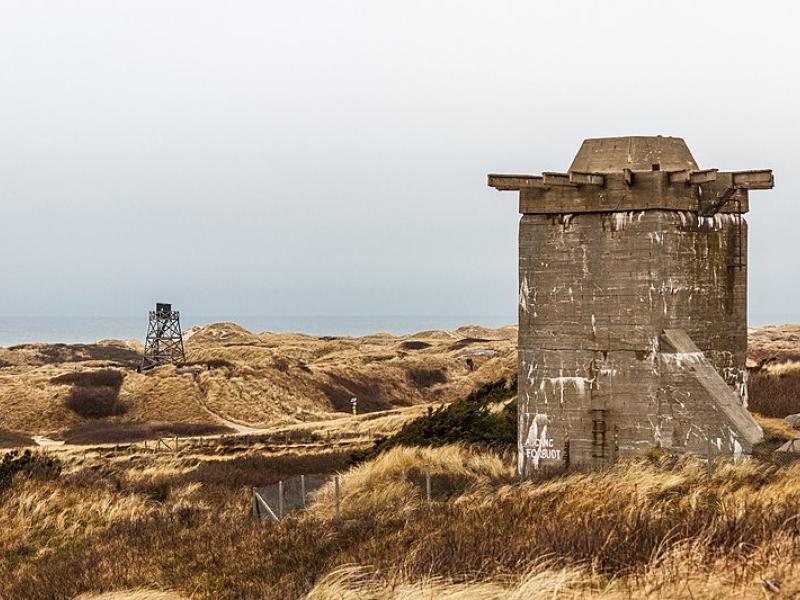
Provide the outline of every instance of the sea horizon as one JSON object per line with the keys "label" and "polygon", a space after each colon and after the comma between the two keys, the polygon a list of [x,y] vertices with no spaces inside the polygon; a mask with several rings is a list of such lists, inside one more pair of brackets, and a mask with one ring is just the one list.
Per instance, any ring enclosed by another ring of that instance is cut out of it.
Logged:
{"label": "sea horizon", "polygon": [[[406,335],[433,329],[452,330],[465,325],[478,325],[494,328],[517,324],[517,315],[259,315],[187,315],[180,316],[183,329],[220,322],[232,322],[254,333],[269,332],[293,332],[313,335],[348,336],[356,337],[382,332],[398,335]],[[147,327],[147,316],[0,316],[0,347],[37,343],[60,343],[69,344],[90,343],[110,339],[144,341]],[[748,327],[800,323],[800,314],[750,315]]]}
{"label": "sea horizon", "polygon": [[[452,330],[465,325],[475,324],[493,328],[516,324],[516,315],[368,315],[201,315],[181,314],[181,326],[184,331],[192,327],[221,322],[232,322],[254,333],[269,332],[289,332],[323,336],[361,336],[381,332],[397,335],[406,335],[433,329]],[[106,339],[128,340],[137,339],[143,342],[147,328],[147,315],[131,316],[0,316],[0,347],[37,343],[61,343],[68,344],[91,343]]]}

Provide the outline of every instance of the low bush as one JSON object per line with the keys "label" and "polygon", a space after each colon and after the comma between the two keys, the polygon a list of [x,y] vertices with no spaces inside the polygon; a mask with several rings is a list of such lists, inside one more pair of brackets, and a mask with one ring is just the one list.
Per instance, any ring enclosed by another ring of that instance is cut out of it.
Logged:
{"label": "low bush", "polygon": [[60,473],[61,465],[59,461],[53,458],[33,452],[29,448],[21,452],[13,450],[5,454],[0,461],[0,491],[10,486],[16,474],[22,474],[28,477],[47,478],[55,477]]}
{"label": "low bush", "polygon": [[92,419],[97,419],[124,415],[127,411],[127,405],[120,401],[118,395],[118,390],[104,386],[91,388],[76,386],[71,391],[65,402],[66,406],[81,417]]}
{"label": "low bush", "polygon": [[111,368],[97,371],[77,371],[63,374],[52,379],[53,383],[61,385],[72,385],[71,390],[65,402],[66,406],[81,417],[93,419],[121,416],[127,412],[127,405],[119,400],[119,394],[124,378],[124,374]]}
{"label": "low bush", "polygon": [[[456,443],[477,444],[487,447],[503,450],[515,447],[517,434],[516,402],[509,402],[516,393],[516,384],[509,386],[505,380],[485,385],[464,399],[436,409],[429,407],[428,415],[409,421],[396,435],[377,441],[371,449],[354,453],[352,462],[358,462],[376,457],[380,453],[397,446],[426,446],[435,447]],[[496,405],[503,402],[509,403],[500,410],[496,410]]]}
{"label": "low bush", "polygon": [[482,343],[488,343],[494,340],[487,340],[489,339],[468,337],[458,340],[449,347],[450,350],[457,350],[462,349],[473,344]]}
{"label": "low bush", "polygon": [[432,369],[415,367],[407,370],[407,376],[410,382],[419,387],[427,388],[437,384],[446,383],[448,379],[444,370],[440,369]]}
{"label": "low bush", "polygon": [[766,417],[782,418],[791,414],[800,413],[800,370],[789,370],[785,372],[773,373],[767,370],[759,370],[752,373],[749,378],[749,409]]}
{"label": "low bush", "polygon": [[405,350],[420,350],[425,349],[431,347],[431,344],[423,341],[415,340],[408,340],[401,343],[400,347]]}

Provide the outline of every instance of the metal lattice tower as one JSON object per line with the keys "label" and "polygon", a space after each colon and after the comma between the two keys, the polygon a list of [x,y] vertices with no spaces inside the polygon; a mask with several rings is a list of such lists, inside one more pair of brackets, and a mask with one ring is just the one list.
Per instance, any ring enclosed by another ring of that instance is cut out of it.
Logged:
{"label": "metal lattice tower", "polygon": [[149,322],[141,370],[149,369],[160,365],[177,363],[185,361],[185,354],[180,323],[180,312],[172,310],[171,304],[157,303],[156,310],[149,313]]}

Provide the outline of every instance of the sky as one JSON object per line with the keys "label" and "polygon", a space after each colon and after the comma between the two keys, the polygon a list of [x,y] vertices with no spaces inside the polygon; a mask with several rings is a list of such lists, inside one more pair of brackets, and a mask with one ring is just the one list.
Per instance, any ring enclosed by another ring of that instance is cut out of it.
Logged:
{"label": "sky", "polygon": [[517,196],[487,188],[486,173],[565,171],[584,137],[668,134],[685,138],[701,168],[774,168],[775,190],[750,193],[750,314],[783,315],[799,314],[800,262],[797,255],[800,180],[792,171],[798,157],[800,70],[800,8],[794,2],[628,2],[316,1],[0,1],[0,315],[140,315],[160,300],[197,315],[507,315],[514,321],[517,295]]}

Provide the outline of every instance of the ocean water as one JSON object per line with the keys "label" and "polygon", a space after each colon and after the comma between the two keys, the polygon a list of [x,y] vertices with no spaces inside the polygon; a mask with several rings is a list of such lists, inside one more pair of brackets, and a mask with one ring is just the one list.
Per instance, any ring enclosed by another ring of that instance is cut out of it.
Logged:
{"label": "ocean water", "polygon": [[[516,324],[517,315],[366,316],[207,316],[181,315],[183,330],[193,326],[225,321],[234,322],[251,331],[298,332],[316,335],[347,336],[358,336],[381,332],[396,334],[408,334],[431,329],[454,329],[465,324],[478,324],[489,327],[498,327]],[[0,317],[0,347],[36,342],[53,343],[88,343],[104,339],[138,339],[143,341],[147,326],[147,315],[136,317]],[[749,324],[752,328],[769,324],[800,323],[800,314],[768,315],[752,314]]]}
{"label": "ocean water", "polygon": [[[358,336],[381,332],[396,334],[407,334],[430,329],[454,329],[462,325],[477,324],[489,327],[500,327],[516,323],[516,315],[386,316],[201,316],[181,314],[181,325],[184,330],[192,326],[225,321],[233,322],[253,332],[298,332],[316,335],[347,336]],[[48,343],[89,343],[104,339],[144,339],[147,327],[147,314],[137,317],[0,317],[0,347],[39,342]]]}

